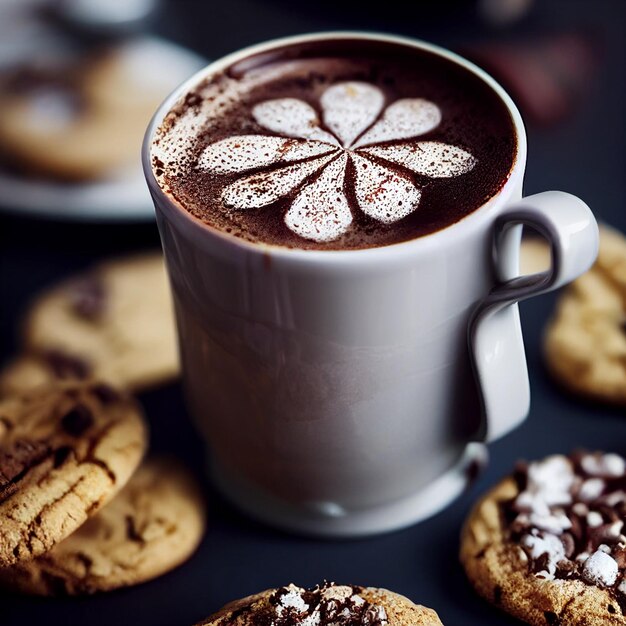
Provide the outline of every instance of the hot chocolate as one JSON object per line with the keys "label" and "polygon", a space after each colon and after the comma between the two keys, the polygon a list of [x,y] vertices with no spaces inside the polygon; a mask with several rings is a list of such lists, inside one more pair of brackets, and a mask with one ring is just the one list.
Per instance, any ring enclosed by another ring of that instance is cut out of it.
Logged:
{"label": "hot chocolate", "polygon": [[358,249],[399,243],[443,229],[470,214],[497,193],[508,178],[517,150],[514,126],[506,106],[490,86],[468,70],[437,54],[388,42],[341,38],[291,44],[241,60],[192,88],[167,115],[152,145],[153,170],[163,189],[174,197],[187,211],[216,229],[249,241],[289,247],[321,249]]}

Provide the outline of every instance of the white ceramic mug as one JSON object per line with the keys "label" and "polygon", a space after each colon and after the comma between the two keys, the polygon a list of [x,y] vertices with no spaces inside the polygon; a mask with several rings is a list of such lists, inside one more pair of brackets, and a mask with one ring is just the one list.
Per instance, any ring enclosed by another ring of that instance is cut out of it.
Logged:
{"label": "white ceramic mug", "polygon": [[[559,287],[588,269],[597,255],[598,233],[592,213],[582,201],[563,192],[547,192],[521,199],[527,139],[519,112],[505,91],[487,74],[459,56],[429,44],[392,36],[348,33],[329,33],[288,38],[252,47],[211,64],[179,88],[158,110],[147,132],[143,155],[145,173],[155,206],[175,301],[186,394],[193,416],[207,440],[214,479],[227,496],[255,517],[288,529],[327,536],[355,536],[401,528],[435,513],[457,496],[468,481],[468,467],[483,453],[481,444],[505,434],[525,418],[529,409],[529,385],[517,304],[518,300]],[[215,230],[192,216],[158,185],[151,170],[150,147],[155,130],[179,98],[202,79],[250,55],[303,41],[331,39],[337,37],[386,41],[425,50],[455,62],[490,85],[508,107],[517,133],[518,152],[510,176],[497,195],[460,221],[438,232],[397,244],[360,250],[326,251],[291,249],[251,243]],[[548,272],[517,278],[521,224],[532,225],[550,241],[553,265]]]}

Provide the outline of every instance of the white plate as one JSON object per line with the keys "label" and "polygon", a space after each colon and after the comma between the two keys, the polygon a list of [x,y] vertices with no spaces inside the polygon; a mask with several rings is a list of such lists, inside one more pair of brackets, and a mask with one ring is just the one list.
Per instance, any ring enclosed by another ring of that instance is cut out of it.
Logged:
{"label": "white plate", "polygon": [[[108,179],[95,182],[67,183],[23,177],[0,170],[0,211],[16,214],[25,214],[59,220],[86,221],[145,221],[154,219],[154,208],[142,172],[140,160],[140,146],[137,148],[137,170],[123,172]],[[142,62],[149,58],[151,62],[145,70],[160,73],[150,78],[168,80],[167,90],[171,91],[208,62],[204,58],[186,49],[165,40],[152,37],[145,37],[126,45],[133,62],[137,61],[137,69],[142,70]]]}

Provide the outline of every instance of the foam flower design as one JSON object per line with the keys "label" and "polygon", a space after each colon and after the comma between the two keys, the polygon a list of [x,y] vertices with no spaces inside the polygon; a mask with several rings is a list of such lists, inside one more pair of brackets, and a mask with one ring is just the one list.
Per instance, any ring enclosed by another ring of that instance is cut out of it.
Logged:
{"label": "foam flower design", "polygon": [[[225,187],[221,199],[227,208],[243,210],[267,206],[286,196],[293,198],[284,218],[287,227],[301,237],[319,242],[334,240],[347,231],[353,219],[351,207],[355,200],[359,209],[369,216],[383,223],[394,223],[412,212],[419,206],[421,191],[414,179],[414,173],[434,178],[448,178],[466,173],[476,165],[476,159],[464,149],[437,141],[414,141],[420,136],[436,128],[441,120],[441,112],[437,104],[421,98],[404,98],[387,105],[382,91],[369,83],[351,81],[336,84],[326,89],[320,99],[321,121],[316,110],[307,102],[292,97],[262,101],[253,107],[252,114],[258,124],[274,134],[252,134],[229,137],[206,146],[199,158],[198,167],[216,174],[243,174]],[[352,190],[346,190],[346,173],[349,161],[353,164]]]}

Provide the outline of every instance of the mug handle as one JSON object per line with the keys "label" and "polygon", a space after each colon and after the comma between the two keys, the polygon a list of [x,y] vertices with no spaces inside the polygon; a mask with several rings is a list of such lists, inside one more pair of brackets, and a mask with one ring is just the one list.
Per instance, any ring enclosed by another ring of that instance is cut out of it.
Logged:
{"label": "mug handle", "polygon": [[[488,442],[499,438],[520,424],[528,415],[530,404],[530,388],[518,308],[515,304],[530,297],[552,291],[573,280],[590,268],[598,253],[598,227],[592,212],[582,200],[570,194],[557,191],[549,191],[529,196],[508,206],[495,222],[493,245],[493,261],[497,284],[479,304],[472,314],[468,329],[469,348],[482,406],[483,420],[480,438]],[[551,245],[551,267],[547,271],[523,276],[519,275],[519,254],[522,225],[527,225],[538,231]]]}

